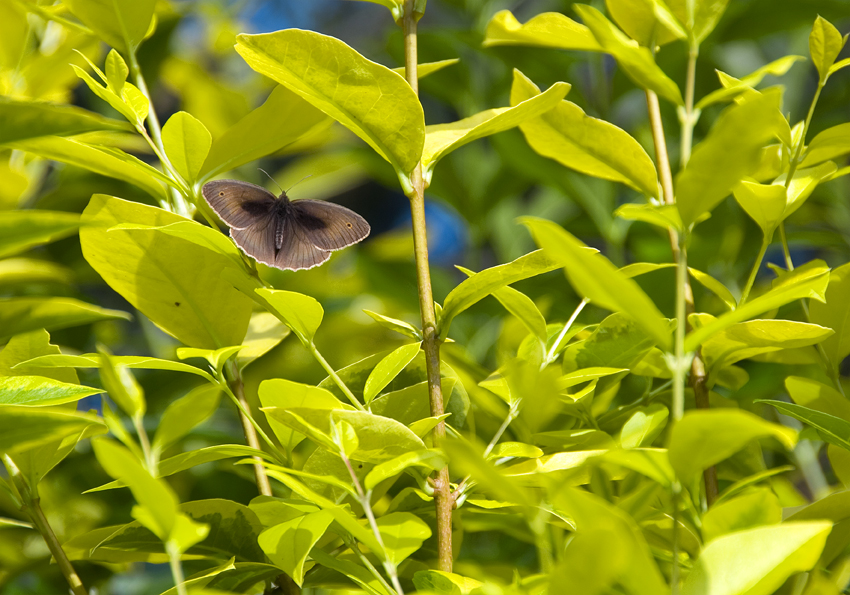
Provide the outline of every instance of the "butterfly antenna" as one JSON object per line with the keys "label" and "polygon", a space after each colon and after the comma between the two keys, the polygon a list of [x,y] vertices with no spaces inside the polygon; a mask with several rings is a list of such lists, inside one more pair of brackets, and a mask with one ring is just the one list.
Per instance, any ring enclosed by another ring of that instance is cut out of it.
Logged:
{"label": "butterfly antenna", "polygon": [[288,188],[286,192],[288,193],[290,190],[305,180],[311,177],[312,177],[313,173],[305,176],[295,183]]}
{"label": "butterfly antenna", "polygon": [[277,185],[279,189],[283,192],[283,190],[272,176],[271,176],[264,170],[260,168],[257,169],[262,172],[273,182]]}

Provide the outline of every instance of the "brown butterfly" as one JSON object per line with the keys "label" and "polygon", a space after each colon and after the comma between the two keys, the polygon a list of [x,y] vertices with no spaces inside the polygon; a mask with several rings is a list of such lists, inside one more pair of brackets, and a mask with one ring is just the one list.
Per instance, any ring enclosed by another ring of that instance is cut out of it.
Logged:
{"label": "brown butterfly", "polygon": [[360,215],[342,206],[327,202],[307,199],[290,201],[284,191],[278,198],[262,187],[238,180],[217,180],[205,184],[202,190],[203,196],[212,208],[231,229],[231,237],[244,252],[258,261],[283,270],[309,269],[328,261],[331,251],[339,250],[362,240],[370,234],[370,226]]}

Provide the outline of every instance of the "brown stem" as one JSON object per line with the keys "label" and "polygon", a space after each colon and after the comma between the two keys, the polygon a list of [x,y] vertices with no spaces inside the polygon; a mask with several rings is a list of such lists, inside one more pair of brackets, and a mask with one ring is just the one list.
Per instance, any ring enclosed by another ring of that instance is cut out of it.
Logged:
{"label": "brown stem", "polygon": [[26,505],[25,509],[28,513],[34,524],[45,540],[51,553],[56,561],[62,573],[65,577],[74,595],[89,595],[87,591],[68,558],[46,518],[40,506],[40,499],[34,498]]}
{"label": "brown stem", "polygon": [[[423,347],[425,354],[431,415],[436,417],[445,413],[441,385],[439,342],[428,260],[428,252],[424,203],[424,184],[420,162],[412,173],[411,179],[413,190],[409,196],[412,216],[415,258],[419,288],[419,298],[422,321]],[[438,551],[438,567],[440,571],[452,572],[452,517],[453,499],[451,495],[448,466],[436,472],[434,477]],[[414,13],[414,0],[406,0],[403,27],[405,50],[405,77],[412,88],[418,95],[417,20],[421,15]],[[434,444],[438,445],[445,437],[445,423],[441,420],[433,430]]]}
{"label": "brown stem", "polygon": [[[241,375],[235,365],[232,368],[234,378],[230,383],[230,387],[244,411],[240,410],[239,414],[247,444],[252,448],[259,450],[261,447],[256,430],[247,416],[246,412],[250,411],[250,406],[244,394],[244,384]],[[257,486],[260,493],[266,496],[272,496],[272,492],[267,474],[260,457],[255,456],[254,472]]]}
{"label": "brown stem", "polygon": [[[710,409],[709,392],[706,382],[706,375],[704,363],[699,352],[694,357],[691,368],[691,382],[695,398],[695,404],[697,409]],[[705,484],[706,500],[708,507],[711,507],[717,499],[719,493],[716,466],[711,466],[705,470],[703,474]]]}

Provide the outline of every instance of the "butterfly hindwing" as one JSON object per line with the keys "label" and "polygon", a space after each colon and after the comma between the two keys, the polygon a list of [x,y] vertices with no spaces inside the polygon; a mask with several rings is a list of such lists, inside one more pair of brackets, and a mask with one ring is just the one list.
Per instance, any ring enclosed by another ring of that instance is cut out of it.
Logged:
{"label": "butterfly hindwing", "polygon": [[312,268],[327,261],[330,257],[330,251],[323,250],[316,246],[304,236],[303,230],[293,224],[292,220],[287,219],[282,230],[282,245],[276,256],[274,266],[281,269],[299,270]]}
{"label": "butterfly hindwing", "polygon": [[333,203],[322,201],[304,199],[290,202],[288,209],[291,214],[290,219],[306,241],[308,241],[321,250],[328,251],[338,250],[359,242],[369,235],[370,227],[364,218],[349,209]]}
{"label": "butterfly hindwing", "polygon": [[235,229],[245,229],[272,212],[277,202],[275,196],[265,189],[259,186],[245,182],[234,180],[217,180],[205,184],[202,190],[204,197],[213,209],[228,226]]}
{"label": "butterfly hindwing", "polygon": [[244,252],[258,261],[271,266],[275,266],[277,252],[275,248],[275,234],[276,220],[272,215],[245,228],[231,228],[231,236],[234,241]]}

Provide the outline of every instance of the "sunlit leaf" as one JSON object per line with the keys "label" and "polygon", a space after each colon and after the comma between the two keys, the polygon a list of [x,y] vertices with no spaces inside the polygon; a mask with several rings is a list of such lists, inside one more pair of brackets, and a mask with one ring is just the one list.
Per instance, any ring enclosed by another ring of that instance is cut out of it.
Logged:
{"label": "sunlit leaf", "polygon": [[786,190],[783,184],[774,184],[766,185],[744,180],[732,188],[735,199],[744,210],[759,226],[766,237],[770,235],[782,221],[786,205]]}
{"label": "sunlit leaf", "polygon": [[555,83],[545,92],[535,95],[508,108],[500,108],[483,111],[468,118],[447,124],[434,125],[426,127],[426,136],[422,157],[423,173],[427,185],[430,181],[434,168],[439,160],[458,148],[477,139],[497,133],[519,125],[526,120],[540,116],[554,107],[565,97],[571,86],[566,83]]}
{"label": "sunlit leaf", "polygon": [[[680,592],[684,595],[770,595],[793,574],[809,570],[816,564],[832,526],[830,522],[789,522],[778,525],[758,528],[728,534],[709,543],[701,553],[692,571],[685,580]],[[760,552],[756,557],[752,552]]]}
{"label": "sunlit leaf", "polygon": [[367,379],[364,390],[364,399],[367,405],[410,363],[420,350],[420,343],[414,343],[400,347],[392,352],[377,364]]}
{"label": "sunlit leaf", "polygon": [[850,264],[845,264],[830,271],[829,281],[825,295],[825,303],[815,302],[810,302],[810,318],[811,322],[831,328],[835,331],[834,335],[823,342],[823,347],[833,366],[837,367],[844,358],[850,354],[850,310],[847,306],[850,302]]}
{"label": "sunlit leaf", "polygon": [[756,402],[768,404],[774,407],[781,413],[799,420],[815,428],[825,441],[850,451],[850,422],[838,417],[800,405],[773,400],[757,400]]}
{"label": "sunlit leaf", "polygon": [[421,331],[409,323],[382,315],[368,310],[362,310],[369,316],[379,324],[384,327],[399,333],[407,337],[420,341],[422,340]]}
{"label": "sunlit leaf", "polygon": [[677,19],[687,30],[692,43],[698,46],[712,32],[725,11],[729,0],[666,0],[666,4]]}
{"label": "sunlit leaf", "polygon": [[488,24],[483,43],[484,47],[500,45],[523,45],[578,50],[603,51],[601,47],[589,29],[560,13],[548,12],[536,16],[523,25],[519,23],[510,11],[502,10],[494,15]]}
{"label": "sunlit leaf", "polygon": [[407,176],[420,160],[425,132],[423,111],[417,97],[404,78],[385,67],[368,60],[338,39],[310,31],[291,29],[267,34],[238,36],[236,49],[252,68],[282,84],[354,132],[391,163],[400,176]]}
{"label": "sunlit leaf", "polygon": [[708,94],[697,102],[696,108],[701,110],[717,102],[730,100],[759,84],[767,75],[780,76],[785,74],[798,61],[805,60],[803,56],[790,55],[776,60],[758,69],[727,86],[723,87]]}
{"label": "sunlit leaf", "polygon": [[663,348],[668,348],[671,343],[670,332],[666,320],[656,306],[635,282],[619,272],[611,262],[600,254],[590,250],[565,230],[551,221],[526,217],[521,220],[530,230],[535,240],[549,257],[555,259],[561,263],[569,280],[578,293],[600,307],[624,313],[633,319]]}
{"label": "sunlit leaf", "polygon": [[655,225],[664,228],[672,228],[678,230],[683,229],[681,218],[678,211],[674,205],[634,204],[624,204],[617,208],[613,215],[629,220],[641,221]]}
{"label": "sunlit leaf", "polygon": [[830,73],[830,69],[847,41],[847,36],[843,37],[835,26],[825,19],[818,15],[816,19],[809,37],[809,48],[812,60],[819,74],[821,85],[825,82]]}
{"label": "sunlit leaf", "polygon": [[599,11],[589,5],[575,4],[574,8],[606,53],[611,54],[628,77],[641,88],[651,90],[677,105],[684,104],[679,88],[657,65],[650,49],[640,46],[624,34]]}
{"label": "sunlit leaf", "polygon": [[386,551],[387,559],[396,564],[401,562],[419,549],[424,541],[431,536],[431,530],[425,522],[410,512],[395,512],[384,515],[377,519],[377,523]]}
{"label": "sunlit leaf", "polygon": [[506,264],[493,267],[480,272],[463,281],[451,291],[444,301],[440,333],[442,337],[446,336],[452,321],[456,316],[496,290],[512,283],[557,269],[561,266],[558,261],[552,259],[541,251],[535,251]]}
{"label": "sunlit leaf", "polygon": [[[605,121],[587,116],[580,107],[568,101],[562,101],[553,109],[540,117],[527,120],[521,124],[520,128],[533,149],[543,156],[553,159],[570,168],[599,178],[621,182],[650,196],[656,196],[658,192],[657,175],[652,161],[646,152],[636,140],[623,130]],[[539,87],[515,69],[511,91],[511,104],[515,105],[539,94]]]}
{"label": "sunlit leaf", "polygon": [[203,385],[194,389],[184,396],[170,403],[161,416],[152,445],[154,451],[162,451],[189,433],[198,425],[210,417],[217,409],[222,392],[220,387],[213,385]]}
{"label": "sunlit leaf", "polygon": [[[129,368],[167,370],[185,372],[198,375],[213,383],[213,378],[205,371],[193,366],[179,362],[143,356],[112,356],[112,361],[119,365]],[[100,354],[71,355],[61,354],[40,356],[23,362],[19,365],[35,368],[61,368],[65,367],[78,368],[100,368]]]}
{"label": "sunlit leaf", "polygon": [[661,46],[676,40],[686,38],[687,34],[675,18],[664,5],[656,0],[606,0],[606,7],[611,17],[624,32],[644,47]]}
{"label": "sunlit leaf", "polygon": [[258,537],[258,542],[268,556],[270,560],[287,573],[299,586],[304,584],[304,565],[308,555],[313,547],[323,535],[334,519],[332,515],[326,511],[317,511],[274,526],[262,532]]}
{"label": "sunlit leaf", "polygon": [[825,301],[825,293],[830,275],[829,270],[822,261],[816,260],[797,268],[783,278],[774,282],[774,287],[770,290],[733,311],[728,312],[706,325],[689,333],[685,340],[685,351],[693,351],[714,334],[734,324],[802,298],[812,298],[819,301]]}
{"label": "sunlit leaf", "polygon": [[[429,75],[439,71],[447,67],[458,63],[460,60],[456,58],[454,59],[441,60],[435,62],[421,63],[417,65],[417,71],[418,79],[420,80]],[[393,71],[406,78],[405,73],[406,67],[402,66],[401,67],[393,68]]]}
{"label": "sunlit leaf", "polygon": [[776,438],[787,448],[792,448],[797,442],[797,432],[793,429],[769,422],[749,412],[735,409],[690,410],[672,428],[669,444],[669,459],[679,478],[686,483],[705,469],[724,460],[747,445],[753,439],[769,437]]}
{"label": "sunlit leaf", "polygon": [[186,112],[181,111],[172,115],[162,128],[162,139],[166,154],[171,163],[184,180],[191,184],[196,181],[203,165],[209,153],[212,142],[211,134],[201,122]]}
{"label": "sunlit leaf", "polygon": [[768,489],[762,488],[753,490],[735,498],[728,499],[714,506],[703,515],[702,526],[704,540],[708,542],[723,535],[766,525],[778,525],[782,519],[782,508],[776,495]]}
{"label": "sunlit leaf", "polygon": [[324,313],[321,305],[314,298],[294,292],[261,288],[256,290],[256,293],[263,297],[274,310],[275,314],[292,330],[305,345],[311,344],[314,336],[322,321]]}
{"label": "sunlit leaf", "polygon": [[676,194],[677,204],[684,226],[690,226],[701,215],[712,210],[727,196],[738,182],[756,171],[763,146],[773,137],[773,128],[775,103],[772,97],[764,95],[756,95],[739,104],[727,108],[718,118],[707,137],[695,147],[692,156],[684,170],[676,176]]}
{"label": "sunlit leaf", "polygon": [[405,469],[414,466],[419,467],[423,467],[430,470],[436,470],[442,468],[446,463],[445,457],[439,451],[433,450],[420,450],[406,453],[376,466],[369,473],[366,477],[364,484],[365,490],[372,490],[384,480],[397,476]]}
{"label": "sunlit leaf", "polygon": [[619,437],[619,441],[622,448],[635,448],[643,446],[650,446],[654,440],[666,426],[669,413],[667,408],[659,404],[654,404],[637,410],[622,427]]}
{"label": "sunlit leaf", "polygon": [[[234,266],[230,259],[213,251],[158,231],[108,230],[118,223],[126,222],[157,226],[186,220],[163,210],[102,195],[94,195],[83,214],[83,220],[87,225],[80,234],[83,253],[86,259],[108,284],[161,328],[192,347],[212,349],[241,344],[247,328],[252,306],[250,301],[221,276],[223,271]],[[145,282],[139,283],[138,278],[144,278]]]}

